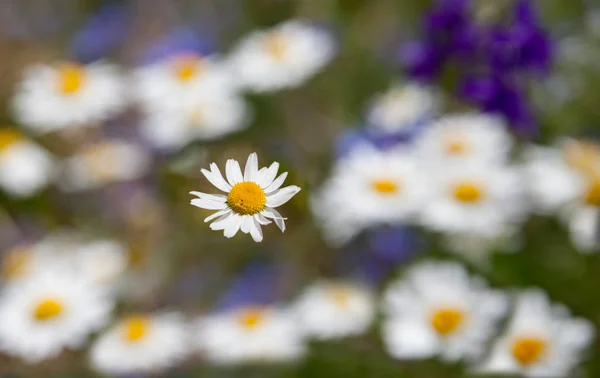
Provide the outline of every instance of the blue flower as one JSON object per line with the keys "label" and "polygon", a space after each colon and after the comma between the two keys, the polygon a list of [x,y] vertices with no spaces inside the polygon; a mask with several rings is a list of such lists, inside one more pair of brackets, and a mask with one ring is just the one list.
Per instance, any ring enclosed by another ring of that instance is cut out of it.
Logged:
{"label": "blue flower", "polygon": [[141,63],[146,64],[154,63],[178,54],[183,54],[190,53],[202,55],[207,55],[214,51],[213,41],[200,35],[196,30],[186,27],[182,27],[173,30],[162,38],[148,49],[144,53],[141,58]]}

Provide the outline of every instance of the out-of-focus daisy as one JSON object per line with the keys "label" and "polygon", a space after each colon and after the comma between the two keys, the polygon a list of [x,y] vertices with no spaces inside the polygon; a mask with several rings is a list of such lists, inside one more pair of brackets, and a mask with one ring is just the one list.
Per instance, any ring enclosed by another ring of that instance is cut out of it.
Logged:
{"label": "out-of-focus daisy", "polygon": [[365,144],[353,149],[350,155],[338,162],[331,177],[324,185],[312,202],[312,209],[324,230],[323,234],[327,241],[335,245],[343,244],[363,229],[376,224],[404,222],[411,220],[423,204],[427,197],[428,189],[426,178],[413,153],[404,147],[382,151]]}
{"label": "out-of-focus daisy", "polygon": [[127,142],[114,140],[108,140],[87,146],[68,159],[64,164],[63,179],[60,183],[65,190],[72,191],[95,189],[111,183],[136,179],[145,174],[150,164],[149,155],[140,147]]}
{"label": "out-of-focus daisy", "polygon": [[237,90],[231,74],[225,64],[221,62],[219,58],[214,56],[203,56],[193,52],[177,54],[155,63],[140,68],[134,73],[135,83],[134,89],[137,97],[145,111],[151,114],[158,110],[175,108],[183,103],[189,103],[189,99],[194,97],[201,93],[217,95],[221,97],[227,94],[232,94]]}
{"label": "out-of-focus daisy", "polygon": [[529,377],[567,377],[583,356],[583,351],[593,340],[595,331],[593,325],[587,320],[571,317],[568,310],[563,305],[552,305],[545,294],[538,290],[530,290],[524,292],[519,296],[515,312],[504,334],[496,341],[488,358],[478,370],[483,373],[520,374]]}
{"label": "out-of-focus daisy", "polygon": [[573,140],[563,141],[559,147],[530,147],[525,154],[525,169],[528,175],[528,180],[531,197],[536,209],[544,213],[557,212],[568,226],[571,234],[571,238],[574,244],[580,251],[587,252],[598,249],[599,243],[598,229],[600,218],[600,147],[592,143]]}
{"label": "out-of-focus daisy", "polygon": [[307,335],[323,340],[355,335],[365,332],[370,325],[374,317],[374,299],[369,290],[359,285],[345,282],[323,281],[312,285],[300,296],[294,308],[297,314],[301,327]]}
{"label": "out-of-focus daisy", "polygon": [[249,117],[247,107],[243,99],[238,94],[203,91],[198,91],[191,94],[179,103],[170,105],[165,105],[148,110],[147,118],[143,125],[142,130],[146,138],[154,145],[160,148],[177,148],[194,139],[210,140],[229,134],[244,128],[249,124]]}
{"label": "out-of-focus daisy", "polygon": [[451,233],[464,233],[489,237],[499,236],[508,227],[521,222],[526,214],[525,189],[524,177],[517,168],[501,165],[492,165],[475,163],[458,166],[450,166],[443,170],[438,170],[431,174],[431,182],[432,196],[422,209],[422,224],[434,230]]}
{"label": "out-of-focus daisy", "polygon": [[4,289],[0,297],[0,347],[5,353],[19,357],[31,363],[57,356],[65,348],[79,348],[86,340],[88,335],[103,326],[108,319],[113,305],[113,300],[104,289],[79,276],[59,271],[49,271],[34,276]]}
{"label": "out-of-focus daisy", "polygon": [[162,371],[181,361],[189,352],[189,335],[187,326],[181,316],[176,313],[160,313],[162,314],[149,315],[139,314],[126,317],[103,334],[92,347],[90,353],[90,358],[93,368],[106,374],[122,375],[142,372],[147,373]]}
{"label": "out-of-focus daisy", "polygon": [[8,193],[15,196],[24,197],[32,195],[44,188],[54,175],[54,164],[53,159],[49,153],[39,146],[14,129],[4,128],[0,128],[0,187]]}
{"label": "out-of-focus daisy", "polygon": [[270,29],[254,32],[241,41],[230,57],[230,63],[233,71],[242,86],[254,92],[266,92],[299,86],[313,75],[332,59],[335,49],[333,39],[329,32],[321,28],[299,21],[287,21]]}
{"label": "out-of-focus daisy", "polygon": [[390,354],[398,359],[427,358],[438,355],[447,360],[454,361],[465,358],[470,359],[479,357],[487,341],[494,333],[497,323],[508,308],[508,300],[503,294],[490,290],[480,277],[471,277],[461,265],[454,263],[439,263],[429,262],[416,266],[409,270],[405,278],[395,282],[386,290],[384,300],[384,309],[386,317],[382,330],[385,343]]}
{"label": "out-of-focus daisy", "polygon": [[219,364],[232,364],[250,362],[279,362],[292,361],[301,357],[306,352],[302,332],[296,323],[296,319],[291,311],[272,307],[243,307],[232,311],[221,314],[216,314],[200,320],[198,324],[197,338],[201,353],[211,362]]}
{"label": "out-of-focus daisy", "polygon": [[501,162],[505,161],[512,146],[512,141],[501,118],[486,114],[458,114],[444,116],[424,129],[417,141],[419,151],[424,162],[434,167],[440,166],[444,167],[450,164],[462,164],[469,160],[484,162]]}
{"label": "out-of-focus daisy", "polygon": [[218,194],[214,195],[197,192],[189,193],[199,197],[191,201],[192,205],[206,209],[218,211],[205,219],[205,223],[217,218],[209,227],[213,230],[223,230],[225,237],[231,238],[240,230],[244,233],[249,233],[256,242],[261,242],[263,237],[261,226],[271,223],[271,218],[281,230],[285,231],[285,220],[275,208],[280,206],[289,201],[301,189],[295,185],[280,188],[287,176],[287,172],[283,173],[276,178],[280,163],[275,162],[269,167],[258,169],[258,159],[256,153],[251,153],[248,158],[243,176],[238,162],[233,159],[229,159],[226,164],[226,182],[215,163],[210,163],[211,170],[201,169],[204,176],[218,189],[228,194],[226,195]]}
{"label": "out-of-focus daisy", "polygon": [[105,63],[99,62],[88,65],[83,65],[72,62],[66,62],[54,65],[39,65],[31,67],[25,70],[24,77],[13,100],[13,111],[16,119],[23,124],[40,133],[49,132],[67,128],[84,126],[104,121],[119,112],[126,105],[125,86],[123,79],[115,66]]}
{"label": "out-of-focus daisy", "polygon": [[418,84],[411,84],[403,85],[397,84],[386,92],[375,97],[368,112],[367,119],[370,126],[378,130],[389,133],[405,132],[410,131],[433,116],[437,107],[437,98],[429,89]]}

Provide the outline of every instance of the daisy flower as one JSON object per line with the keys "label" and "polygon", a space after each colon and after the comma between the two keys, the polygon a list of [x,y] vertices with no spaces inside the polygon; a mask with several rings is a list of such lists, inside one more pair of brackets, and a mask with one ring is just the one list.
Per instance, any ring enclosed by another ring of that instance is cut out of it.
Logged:
{"label": "daisy flower", "polygon": [[551,304],[545,294],[538,290],[529,290],[520,294],[517,301],[516,309],[505,333],[495,342],[490,354],[481,367],[477,369],[480,373],[505,374],[519,374],[529,377],[567,377],[582,358],[583,351],[593,340],[595,331],[591,322],[583,319],[571,317],[568,310],[564,306]]}
{"label": "daisy flower", "polygon": [[212,140],[243,129],[248,126],[250,119],[245,101],[238,95],[234,93],[227,93],[200,91],[191,94],[179,103],[148,109],[147,118],[142,127],[142,131],[146,139],[158,148],[169,149],[178,148],[195,139]]}
{"label": "daisy flower", "polygon": [[367,115],[367,119],[368,123],[371,127],[384,132],[391,133],[411,131],[417,126],[431,118],[435,112],[437,107],[437,99],[430,89],[418,84],[406,84],[408,85],[395,84],[393,87],[384,93],[377,95],[373,100]]}
{"label": "daisy flower", "polygon": [[254,32],[240,42],[231,55],[230,62],[233,71],[242,86],[253,92],[268,92],[299,86],[317,72],[332,59],[335,49],[333,39],[328,31],[301,21],[288,21],[266,30]]}
{"label": "daisy flower", "polygon": [[557,212],[561,218],[568,226],[573,244],[582,252],[590,252],[598,249],[598,232],[600,212],[600,147],[588,142],[573,140],[566,140],[556,147],[546,147],[532,146],[525,152],[525,170],[528,176],[529,189],[532,202],[537,210],[543,213]]}
{"label": "daisy flower", "polygon": [[444,360],[452,361],[477,358],[488,340],[493,334],[498,322],[508,308],[508,300],[503,294],[490,290],[481,278],[470,276],[463,266],[453,263],[426,262],[416,266],[409,270],[404,278],[391,284],[384,293],[384,311],[386,317],[382,328],[384,342],[390,355],[400,359],[414,359],[429,358],[439,354]]}
{"label": "daisy flower", "polygon": [[354,148],[348,156],[338,161],[330,178],[312,201],[312,210],[324,230],[324,236],[331,245],[342,245],[362,230],[373,225],[403,223],[413,219],[428,196],[427,178],[411,150],[404,147],[386,150],[378,150],[365,143]]}
{"label": "daisy flower", "polygon": [[421,221],[424,226],[433,230],[450,233],[469,234],[487,237],[495,237],[500,235],[512,225],[519,224],[526,214],[525,189],[524,177],[518,169],[508,166],[493,165],[473,163],[460,166],[453,166],[431,173],[431,199],[422,207]]}
{"label": "daisy flower", "polygon": [[271,307],[254,307],[248,306],[221,314],[216,314],[200,320],[198,324],[197,338],[201,353],[211,362],[219,364],[230,364],[254,362],[283,362],[296,360],[305,354],[305,348],[303,336],[297,325],[293,313],[287,310]]}
{"label": "daisy flower", "polygon": [[134,91],[144,110],[150,114],[158,110],[170,109],[187,102],[199,93],[210,94],[221,96],[233,94],[237,89],[227,65],[223,63],[217,56],[203,56],[196,53],[189,52],[187,53],[180,53],[152,64],[137,69],[134,73]]}
{"label": "daisy flower", "polygon": [[424,129],[417,140],[418,149],[424,161],[435,167],[440,166],[444,167],[450,164],[460,165],[469,160],[498,163],[506,161],[512,145],[512,141],[501,118],[486,114],[457,114],[444,116]]}
{"label": "daisy flower", "polygon": [[109,318],[113,305],[113,300],[104,289],[79,276],[59,271],[48,271],[34,276],[17,284],[10,285],[4,289],[0,296],[0,348],[7,354],[20,357],[29,363],[34,363],[57,356],[64,348],[79,349],[85,342],[88,335],[103,326]]}
{"label": "daisy flower", "polygon": [[272,163],[270,167],[258,169],[258,159],[256,153],[251,153],[248,158],[243,176],[238,162],[233,159],[229,159],[226,164],[226,181],[222,176],[219,169],[215,163],[210,163],[211,170],[201,169],[204,176],[218,189],[228,194],[226,195],[218,194],[214,195],[197,192],[189,193],[199,197],[191,201],[192,205],[205,209],[218,211],[205,219],[206,222],[216,219],[209,227],[213,230],[223,230],[225,237],[230,238],[236,235],[239,230],[246,234],[250,233],[255,242],[261,242],[263,238],[261,226],[271,223],[270,219],[274,220],[283,233],[285,229],[284,219],[275,208],[287,203],[301,189],[295,185],[280,188],[287,176],[287,172],[283,173],[276,178],[279,166],[277,162]]}
{"label": "daisy flower", "polygon": [[152,373],[162,371],[176,364],[186,357],[189,350],[189,337],[187,325],[178,313],[162,313],[151,315],[137,314],[126,317],[101,335],[91,348],[90,353],[90,360],[93,368],[105,374],[118,375],[126,375],[136,373]]}
{"label": "daisy flower", "polygon": [[15,130],[7,128],[0,128],[0,188],[12,195],[19,197],[25,197],[33,195],[43,189],[53,177],[54,173],[54,160],[48,152]]}
{"label": "daisy flower", "polygon": [[60,183],[63,188],[68,191],[75,191],[95,189],[111,183],[137,179],[146,173],[150,164],[150,158],[146,151],[134,144],[116,140],[106,140],[85,147],[64,162],[63,171],[63,179]]}
{"label": "daisy flower", "polygon": [[375,315],[374,306],[374,299],[372,293],[364,287],[351,283],[327,281],[322,281],[314,284],[307,288],[297,301],[294,307],[301,327],[307,335],[323,340],[358,335],[365,332],[371,324]]}
{"label": "daisy flower", "polygon": [[125,91],[125,84],[117,68],[110,64],[99,62],[88,65],[83,65],[72,62],[65,62],[54,65],[39,65],[27,68],[24,73],[24,77],[13,100],[13,112],[16,119],[38,133],[50,132],[68,128],[84,126],[104,121],[120,112],[126,106]]}

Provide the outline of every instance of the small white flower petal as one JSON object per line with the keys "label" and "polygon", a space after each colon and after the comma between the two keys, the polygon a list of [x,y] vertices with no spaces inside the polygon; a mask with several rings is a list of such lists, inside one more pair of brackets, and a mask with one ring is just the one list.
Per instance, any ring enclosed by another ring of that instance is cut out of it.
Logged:
{"label": "small white flower petal", "polygon": [[200,170],[206,178],[217,188],[222,191],[227,192],[231,189],[231,186],[226,182],[218,168],[215,163],[211,163],[210,167],[211,171],[204,169]]}
{"label": "small white flower petal", "polygon": [[263,236],[261,226],[255,218],[251,218],[252,220],[252,225],[250,231],[250,233],[252,237],[255,242],[261,242],[263,238]]}
{"label": "small white flower petal", "polygon": [[240,228],[242,217],[236,214],[234,214],[230,217],[230,221],[227,226],[224,230],[224,236],[228,238],[231,238],[236,235]]}
{"label": "small white flower petal", "polygon": [[275,162],[271,164],[271,165],[265,172],[263,176],[258,179],[257,180],[257,184],[262,188],[264,189],[271,185],[277,174],[279,167],[279,162]]}
{"label": "small white flower petal", "polygon": [[271,223],[271,221],[270,221],[261,214],[259,213],[260,214],[255,214],[254,217],[257,222],[262,225],[267,225]]}
{"label": "small white flower petal", "polygon": [[222,215],[216,220],[212,223],[211,223],[209,227],[213,230],[224,230],[228,225],[231,220],[230,218],[233,218],[234,214],[230,211]]}
{"label": "small white flower petal", "polygon": [[241,223],[240,227],[242,232],[247,234],[248,233],[249,233],[253,223],[253,217],[250,215],[244,215],[242,216],[241,217]]}
{"label": "small white flower petal", "polygon": [[265,188],[264,187],[264,191],[267,195],[268,194],[280,188],[283,183],[287,177],[288,173],[284,172],[276,179],[269,185]]}
{"label": "small white flower petal", "polygon": [[204,222],[208,222],[214,219],[230,212],[232,211],[228,208],[217,212],[209,216],[204,219]]}
{"label": "small white flower petal", "polygon": [[197,196],[201,199],[204,199],[211,200],[215,202],[226,202],[227,198],[227,196],[223,195],[216,195],[210,194],[194,191],[193,191],[189,193]]}
{"label": "small white flower petal", "polygon": [[248,157],[244,172],[244,181],[254,181],[256,176],[257,176],[258,170],[258,160],[257,155],[256,153],[252,153]]}
{"label": "small white flower petal", "polygon": [[233,186],[243,181],[243,178],[239,164],[236,160],[232,159],[228,159],[226,163],[226,172],[227,178],[230,184]]}
{"label": "small white flower petal", "polygon": [[285,230],[285,224],[284,220],[287,218],[283,218],[280,213],[276,210],[271,208],[266,208],[260,213],[265,217],[273,219],[282,232],[286,231]]}
{"label": "small white flower petal", "polygon": [[198,207],[210,210],[221,210],[227,208],[227,204],[222,202],[218,202],[208,199],[203,199],[197,198],[191,200],[191,204],[197,207]]}
{"label": "small white flower petal", "polygon": [[285,187],[272,194],[270,194],[267,198],[266,206],[271,207],[277,207],[282,205],[289,201],[294,195],[298,193],[301,189],[297,186],[292,185],[292,186]]}

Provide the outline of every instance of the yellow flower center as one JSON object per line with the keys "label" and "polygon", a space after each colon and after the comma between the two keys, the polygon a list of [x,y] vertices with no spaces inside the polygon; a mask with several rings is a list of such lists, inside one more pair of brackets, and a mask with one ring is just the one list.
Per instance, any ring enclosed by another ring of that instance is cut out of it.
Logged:
{"label": "yellow flower center", "polygon": [[400,186],[398,183],[388,179],[381,179],[372,181],[372,188],[377,192],[381,194],[387,195],[396,194],[400,190]]}
{"label": "yellow flower center", "polygon": [[344,308],[348,306],[350,299],[351,295],[348,289],[347,289],[343,287],[334,287],[336,288],[332,288],[329,294],[334,303],[339,307]]}
{"label": "yellow flower center", "polygon": [[43,300],[39,302],[35,308],[33,316],[38,321],[45,321],[50,320],[58,316],[62,313],[63,309],[63,304],[58,300],[53,298],[49,298]]}
{"label": "yellow flower center", "polygon": [[230,191],[227,198],[227,204],[235,213],[243,215],[253,215],[258,213],[264,209],[266,204],[266,195],[260,186],[254,182],[246,181],[234,185]]}
{"label": "yellow flower center", "polygon": [[144,338],[147,334],[150,327],[150,320],[147,316],[141,315],[133,315],[126,319],[123,324],[123,336],[126,341],[130,342],[134,342],[139,341]]}
{"label": "yellow flower center", "polygon": [[4,151],[5,150],[13,145],[22,139],[22,135],[15,131],[11,129],[1,129],[0,132],[0,152]]}
{"label": "yellow flower center", "polygon": [[463,140],[459,139],[450,139],[446,141],[445,149],[447,154],[450,155],[458,156],[459,155],[463,155],[467,152],[468,148],[467,144]]}
{"label": "yellow flower center", "polygon": [[515,359],[523,366],[528,366],[540,360],[547,348],[547,343],[545,340],[538,338],[520,338],[515,341],[512,346],[512,354]]}
{"label": "yellow flower center", "polygon": [[587,191],[585,195],[585,199],[584,199],[587,204],[593,206],[600,207],[600,179],[593,179],[588,187]]}
{"label": "yellow flower center", "polygon": [[67,94],[73,94],[80,90],[85,80],[85,68],[79,64],[71,63],[61,65],[58,69],[59,75],[59,88],[62,93]]}
{"label": "yellow flower center", "polygon": [[284,59],[286,55],[288,50],[289,44],[288,40],[279,32],[270,32],[265,38],[264,43],[264,47],[269,55],[274,59],[280,61]]}
{"label": "yellow flower center", "polygon": [[459,310],[455,309],[441,309],[435,312],[434,312],[430,319],[431,325],[439,335],[444,336],[449,335],[454,332],[460,327],[463,322],[464,318],[463,312]]}
{"label": "yellow flower center", "polygon": [[6,254],[3,260],[2,267],[2,276],[8,279],[13,279],[21,277],[25,274],[26,270],[31,258],[31,249],[24,247],[19,247],[11,250]]}
{"label": "yellow flower center", "polygon": [[453,193],[456,200],[466,203],[474,203],[479,201],[483,196],[481,188],[477,185],[473,183],[468,182],[464,182],[459,184],[454,187],[454,191]]}
{"label": "yellow flower center", "polygon": [[260,326],[264,320],[265,316],[265,309],[258,307],[252,307],[241,310],[238,315],[238,321],[241,327],[246,330],[253,330]]}
{"label": "yellow flower center", "polygon": [[182,82],[188,82],[197,77],[198,77],[202,70],[202,66],[201,61],[196,55],[187,55],[178,58],[174,64],[174,72],[176,77]]}

